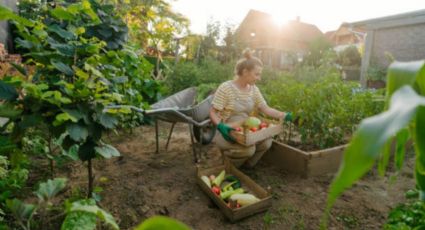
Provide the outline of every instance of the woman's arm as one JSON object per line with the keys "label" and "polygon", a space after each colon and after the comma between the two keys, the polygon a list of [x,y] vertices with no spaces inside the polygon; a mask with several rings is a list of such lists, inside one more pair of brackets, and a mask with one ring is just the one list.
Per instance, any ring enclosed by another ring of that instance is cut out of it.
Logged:
{"label": "woman's arm", "polygon": [[279,119],[283,119],[286,115],[286,113],[270,107],[268,105],[264,104],[258,109],[261,111],[261,112],[268,116]]}
{"label": "woman's arm", "polygon": [[222,120],[220,116],[218,114],[218,110],[217,110],[213,107],[211,107],[209,112],[210,118],[212,122],[214,125],[218,125]]}

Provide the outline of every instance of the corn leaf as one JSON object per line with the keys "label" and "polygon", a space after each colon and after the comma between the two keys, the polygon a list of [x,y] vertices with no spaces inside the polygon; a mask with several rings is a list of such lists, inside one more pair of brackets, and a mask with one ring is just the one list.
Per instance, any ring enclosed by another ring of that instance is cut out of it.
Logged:
{"label": "corn leaf", "polygon": [[425,98],[419,95],[409,86],[404,86],[394,93],[391,99],[390,110],[366,119],[362,121],[357,132],[354,134],[353,138],[345,152],[343,162],[336,177],[331,185],[328,200],[328,209],[332,206],[336,199],[345,189],[349,188],[352,184],[363,176],[373,165],[375,161],[379,157],[379,153],[390,138],[398,133],[402,128],[406,127],[416,114],[417,110],[419,106],[425,106]]}

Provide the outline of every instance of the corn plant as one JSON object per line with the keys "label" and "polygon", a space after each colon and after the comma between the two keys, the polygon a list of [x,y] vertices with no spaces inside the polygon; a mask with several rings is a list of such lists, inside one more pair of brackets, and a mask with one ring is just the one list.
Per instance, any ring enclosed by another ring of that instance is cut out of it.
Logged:
{"label": "corn plant", "polygon": [[413,62],[394,62],[389,67],[387,77],[387,87],[386,91],[387,109],[385,112],[376,115],[363,120],[358,128],[344,154],[344,158],[340,168],[330,187],[327,204],[326,215],[327,217],[330,209],[342,192],[352,186],[352,184],[358,180],[378,162],[378,170],[381,175],[384,175],[390,158],[390,146],[394,141],[397,145],[394,160],[395,168],[400,170],[403,164],[403,160],[405,156],[405,144],[411,138],[413,139],[416,158],[416,162],[414,172],[420,200],[425,203],[425,61],[415,61]]}

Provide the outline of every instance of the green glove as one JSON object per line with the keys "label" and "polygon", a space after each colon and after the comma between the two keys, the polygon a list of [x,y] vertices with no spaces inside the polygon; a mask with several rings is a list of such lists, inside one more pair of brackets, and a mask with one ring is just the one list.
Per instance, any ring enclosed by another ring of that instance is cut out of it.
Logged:
{"label": "green glove", "polygon": [[233,128],[229,126],[224,123],[220,122],[217,127],[218,130],[226,141],[228,141],[234,143],[235,141],[230,135],[230,131],[235,129],[233,129]]}
{"label": "green glove", "polygon": [[292,122],[293,121],[293,117],[292,112],[287,112],[286,114],[285,112],[284,121],[287,122]]}

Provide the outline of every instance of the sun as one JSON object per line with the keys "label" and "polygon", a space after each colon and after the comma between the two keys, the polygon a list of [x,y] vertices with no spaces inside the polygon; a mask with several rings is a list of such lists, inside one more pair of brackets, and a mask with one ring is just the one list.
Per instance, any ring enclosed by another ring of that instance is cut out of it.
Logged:
{"label": "sun", "polygon": [[282,26],[288,22],[289,20],[289,16],[286,12],[279,10],[272,10],[270,13],[272,16],[273,21],[276,25],[281,26]]}

